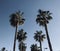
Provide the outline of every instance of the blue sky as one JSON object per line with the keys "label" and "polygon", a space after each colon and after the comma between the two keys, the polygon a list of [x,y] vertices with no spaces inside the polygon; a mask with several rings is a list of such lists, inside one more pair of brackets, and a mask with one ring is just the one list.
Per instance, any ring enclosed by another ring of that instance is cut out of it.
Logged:
{"label": "blue sky", "polygon": [[[52,19],[48,25],[48,28],[49,34],[51,41],[53,49],[53,51],[59,51],[60,49],[60,39],[59,41],[60,37],[60,0],[0,0],[0,50],[2,47],[6,47],[6,49],[10,51],[11,50],[12,51],[13,49],[13,42],[14,38],[15,28],[10,25],[9,20],[9,15],[19,10],[20,10],[25,13],[23,14],[25,15],[23,15],[26,20],[24,24],[21,26],[19,26],[18,30],[22,28],[25,29],[23,30],[27,32],[27,36],[28,36],[25,42],[26,44],[27,42],[26,46],[27,44],[27,51],[31,51],[30,50],[31,43],[32,44],[35,43],[33,44],[37,43],[39,47],[39,43],[36,42],[33,37],[36,30],[43,30],[43,33],[45,33],[45,31],[43,27],[40,27],[37,23],[36,25],[35,18],[36,20],[36,16],[38,13],[38,9],[46,10],[50,10],[48,11],[52,12],[53,21]],[[45,47],[48,47],[48,44],[46,38],[43,43],[42,41],[43,47],[43,51]],[[17,51],[18,51],[18,43],[17,41],[16,50]],[[49,51],[49,47],[48,49],[45,51]]]}

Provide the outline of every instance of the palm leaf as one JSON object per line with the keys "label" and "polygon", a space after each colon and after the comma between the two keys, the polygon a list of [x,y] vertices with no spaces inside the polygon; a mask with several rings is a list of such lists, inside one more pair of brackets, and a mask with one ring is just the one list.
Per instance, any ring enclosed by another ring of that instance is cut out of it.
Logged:
{"label": "palm leaf", "polygon": [[47,18],[47,20],[51,20],[52,18],[53,17],[49,16],[45,18]]}

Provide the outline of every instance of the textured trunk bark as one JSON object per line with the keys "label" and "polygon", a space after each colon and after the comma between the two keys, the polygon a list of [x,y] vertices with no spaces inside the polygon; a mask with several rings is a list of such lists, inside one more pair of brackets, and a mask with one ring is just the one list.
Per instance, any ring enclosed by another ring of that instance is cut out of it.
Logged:
{"label": "textured trunk bark", "polygon": [[45,28],[47,39],[50,51],[54,51],[52,49],[52,46],[50,40],[48,33],[47,24],[45,24]]}
{"label": "textured trunk bark", "polygon": [[16,40],[17,30],[18,27],[16,23],[16,25],[15,35],[14,40],[13,51],[15,51],[16,44]]}
{"label": "textured trunk bark", "polygon": [[22,51],[22,40],[21,42],[21,51]]}
{"label": "textured trunk bark", "polygon": [[40,51],[42,51],[42,45],[41,40],[39,40],[40,44]]}

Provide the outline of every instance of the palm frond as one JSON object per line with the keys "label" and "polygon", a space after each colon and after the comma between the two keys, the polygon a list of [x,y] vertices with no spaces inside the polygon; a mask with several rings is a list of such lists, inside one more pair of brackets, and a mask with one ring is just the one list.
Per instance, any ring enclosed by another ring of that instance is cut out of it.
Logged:
{"label": "palm frond", "polygon": [[45,18],[47,18],[47,20],[51,20],[52,18],[53,17],[49,16]]}
{"label": "palm frond", "polygon": [[40,13],[42,13],[42,10],[40,9],[37,11]]}
{"label": "palm frond", "polygon": [[10,21],[10,23],[14,28],[16,25],[16,21],[17,23],[16,16],[17,18],[16,14],[13,14],[9,17],[11,17],[9,21]]}
{"label": "palm frond", "polygon": [[46,39],[45,34],[43,34],[42,37],[43,38],[45,39],[45,37]]}

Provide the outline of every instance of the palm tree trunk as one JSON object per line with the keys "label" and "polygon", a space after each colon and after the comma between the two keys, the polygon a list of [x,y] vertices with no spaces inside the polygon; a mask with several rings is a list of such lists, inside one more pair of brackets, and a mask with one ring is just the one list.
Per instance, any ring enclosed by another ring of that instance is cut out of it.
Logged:
{"label": "palm tree trunk", "polygon": [[50,51],[54,51],[52,49],[52,46],[50,40],[48,33],[47,24],[45,22],[45,29],[47,38]]}
{"label": "palm tree trunk", "polygon": [[21,41],[21,47],[20,51],[23,51],[23,47],[22,46],[23,46],[23,42]]}
{"label": "palm tree trunk", "polygon": [[42,51],[42,45],[41,40],[39,40],[40,44],[40,51]]}
{"label": "palm tree trunk", "polygon": [[16,39],[17,31],[17,27],[18,27],[16,23],[16,26],[15,35],[14,40],[13,51],[15,51],[16,43]]}
{"label": "palm tree trunk", "polygon": [[21,51],[22,51],[22,42],[21,44]]}

